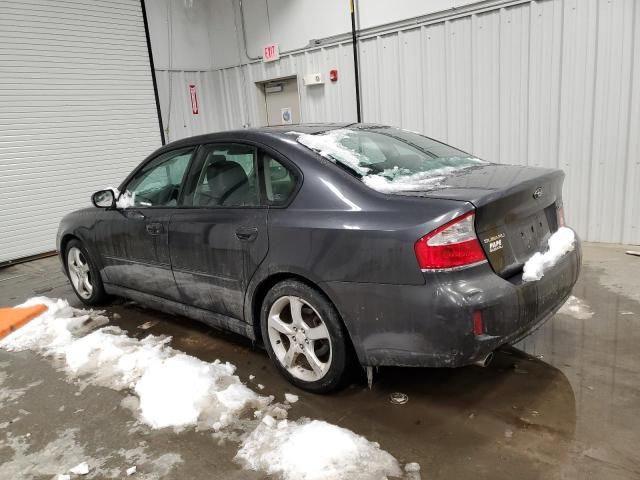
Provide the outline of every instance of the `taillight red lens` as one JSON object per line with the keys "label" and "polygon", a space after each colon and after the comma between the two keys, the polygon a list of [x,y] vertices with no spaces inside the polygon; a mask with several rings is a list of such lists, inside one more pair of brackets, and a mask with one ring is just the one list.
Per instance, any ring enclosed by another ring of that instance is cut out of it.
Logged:
{"label": "taillight red lens", "polygon": [[484,334],[484,327],[483,323],[482,312],[478,310],[473,312],[473,332],[475,336],[480,336]]}
{"label": "taillight red lens", "polygon": [[437,228],[417,241],[414,247],[420,269],[446,269],[472,265],[486,260],[485,254],[475,233],[474,224],[475,215],[473,211],[465,214]]}

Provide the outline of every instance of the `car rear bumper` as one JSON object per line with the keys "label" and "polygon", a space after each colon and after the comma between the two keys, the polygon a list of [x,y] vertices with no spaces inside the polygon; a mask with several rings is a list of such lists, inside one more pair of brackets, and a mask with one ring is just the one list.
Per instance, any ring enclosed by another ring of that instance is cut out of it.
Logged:
{"label": "car rear bumper", "polygon": [[[373,366],[381,365],[436,367],[456,367],[475,363],[502,345],[515,343],[540,327],[559,309],[571,292],[580,272],[582,256],[580,242],[577,238],[575,249],[567,254],[538,281],[522,283],[521,272],[510,279],[504,279],[495,274],[488,264],[457,271],[425,273],[425,285],[368,284],[348,282],[328,282],[321,285],[334,301],[345,322],[361,364]],[[476,311],[481,311],[485,334],[475,335],[473,331],[473,316]]]}

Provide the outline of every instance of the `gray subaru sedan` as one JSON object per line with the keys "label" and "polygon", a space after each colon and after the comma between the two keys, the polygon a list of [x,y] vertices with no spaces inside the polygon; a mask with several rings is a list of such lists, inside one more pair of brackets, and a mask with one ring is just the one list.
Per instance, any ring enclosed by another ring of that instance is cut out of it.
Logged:
{"label": "gray subaru sedan", "polygon": [[57,245],[64,268],[78,297],[89,306],[104,302],[111,296],[119,296],[241,334],[263,345],[279,370],[292,383],[311,392],[328,392],[343,385],[352,366],[456,367],[473,364],[486,365],[497,348],[520,340],[547,321],[568,297],[578,277],[581,263],[580,240],[564,223],[562,197],[563,171],[490,163],[418,133],[380,125],[360,124],[316,124],[231,131],[187,138],[162,147],[142,162],[118,187],[95,192],[92,207],[70,213],[60,223]]}

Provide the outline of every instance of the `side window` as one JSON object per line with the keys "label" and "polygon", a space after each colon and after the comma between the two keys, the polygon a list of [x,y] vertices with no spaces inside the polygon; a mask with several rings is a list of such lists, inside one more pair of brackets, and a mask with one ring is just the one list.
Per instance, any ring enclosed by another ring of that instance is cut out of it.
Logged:
{"label": "side window", "polygon": [[296,185],[296,179],[284,165],[267,154],[263,155],[263,163],[265,183],[265,192],[268,205],[281,205],[287,202],[294,190]]}
{"label": "side window", "polygon": [[198,207],[218,207],[257,206],[259,202],[257,177],[255,168],[256,158],[255,148],[243,145],[230,145],[215,144],[203,146],[204,160],[192,192],[187,195],[186,203]]}
{"label": "side window", "polygon": [[182,182],[194,149],[193,147],[187,148],[164,153],[144,166],[127,185],[124,195],[130,198],[127,204],[139,207],[166,206],[164,207],[176,206]]}

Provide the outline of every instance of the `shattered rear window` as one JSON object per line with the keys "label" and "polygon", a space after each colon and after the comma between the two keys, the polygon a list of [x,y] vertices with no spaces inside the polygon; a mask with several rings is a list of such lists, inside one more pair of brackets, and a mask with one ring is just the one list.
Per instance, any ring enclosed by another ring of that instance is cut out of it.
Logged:
{"label": "shattered rear window", "polygon": [[390,127],[376,127],[364,129],[339,129],[317,134],[308,134],[293,132],[287,132],[297,136],[297,141],[328,159],[344,167],[360,178],[365,184],[374,189],[386,193],[408,191],[421,191],[435,189],[449,175],[459,170],[488,163],[462,151],[417,133]]}

